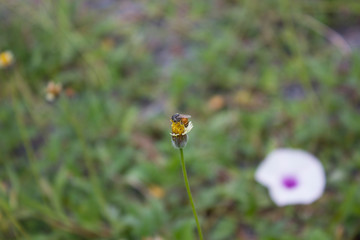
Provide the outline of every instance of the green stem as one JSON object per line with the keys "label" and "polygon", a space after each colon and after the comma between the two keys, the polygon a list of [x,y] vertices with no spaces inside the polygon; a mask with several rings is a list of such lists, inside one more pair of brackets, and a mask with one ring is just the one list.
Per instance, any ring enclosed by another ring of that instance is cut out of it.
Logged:
{"label": "green stem", "polygon": [[186,169],[184,159],[183,150],[184,149],[180,148],[181,162],[184,179],[184,180],[190,203],[191,203],[192,209],[196,223],[198,231],[199,239],[202,240],[203,240],[202,232],[196,211],[194,202],[192,196],[188,179]]}

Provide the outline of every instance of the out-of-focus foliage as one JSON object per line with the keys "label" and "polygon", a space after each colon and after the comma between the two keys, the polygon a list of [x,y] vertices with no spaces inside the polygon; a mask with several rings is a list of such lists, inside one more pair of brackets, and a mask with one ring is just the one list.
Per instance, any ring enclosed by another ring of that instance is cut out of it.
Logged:
{"label": "out-of-focus foliage", "polygon": [[[178,151],[172,148],[169,133],[169,117],[176,112],[191,114],[194,126],[185,153],[193,194],[206,238],[210,240],[233,239],[356,239],[360,234],[360,126],[359,122],[360,84],[359,28],[360,8],[358,1],[309,1],[263,0],[241,1],[222,0],[206,1],[142,1],[0,0],[0,51],[12,50],[17,64],[0,72],[0,239],[140,239],[160,235],[163,239],[188,240],[196,239],[195,225],[182,180]],[[305,149],[320,158],[326,169],[328,181],[325,195],[312,205],[278,208],[271,202],[265,189],[254,181],[254,169],[266,154],[275,147],[289,147]],[[62,83],[64,91],[57,101],[50,104],[45,101],[45,88],[49,80]],[[345,40],[352,44],[351,50]]]}

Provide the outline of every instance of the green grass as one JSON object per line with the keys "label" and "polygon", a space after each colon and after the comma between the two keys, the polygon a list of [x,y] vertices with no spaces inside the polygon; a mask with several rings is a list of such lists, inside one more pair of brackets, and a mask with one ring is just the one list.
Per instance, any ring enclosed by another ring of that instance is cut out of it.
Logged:
{"label": "green grass", "polygon": [[[0,50],[12,50],[17,61],[12,68],[0,70],[0,239],[140,239],[157,235],[173,240],[197,239],[196,227],[183,183],[178,153],[171,145],[169,117],[176,112],[190,114],[194,125],[185,152],[190,184],[205,238],[211,240],[234,239],[355,239],[360,233],[360,192],[358,184],[360,177],[360,127],[359,123],[360,83],[360,57],[358,48],[347,53],[346,46],[330,41],[332,28],[336,31],[356,24],[360,17],[360,8],[357,1],[290,1],[281,0],[261,1],[142,1],[126,4],[122,2],[96,9],[83,1],[39,1],[35,4],[13,1],[0,0]],[[266,189],[254,181],[254,171],[266,154],[276,147],[291,147],[304,149],[318,156],[325,167],[327,178],[326,192],[319,200],[308,206],[277,207],[271,202]],[[64,87],[75,91],[75,96],[69,97],[64,93],[52,104],[46,102],[44,89],[50,80],[62,83]],[[157,186],[165,191],[164,196],[152,194],[151,186]],[[209,100],[218,95],[224,102],[217,107]]]}

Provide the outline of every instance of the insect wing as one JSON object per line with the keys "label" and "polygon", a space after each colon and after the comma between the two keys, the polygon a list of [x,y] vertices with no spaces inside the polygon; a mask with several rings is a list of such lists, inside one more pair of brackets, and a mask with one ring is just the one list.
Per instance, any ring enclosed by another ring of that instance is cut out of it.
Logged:
{"label": "insect wing", "polygon": [[178,118],[191,118],[191,115],[181,114],[179,114]]}

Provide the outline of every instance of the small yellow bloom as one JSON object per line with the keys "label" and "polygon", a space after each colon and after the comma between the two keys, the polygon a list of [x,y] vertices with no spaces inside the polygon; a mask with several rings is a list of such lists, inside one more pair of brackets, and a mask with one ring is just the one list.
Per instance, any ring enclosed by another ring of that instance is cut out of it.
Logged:
{"label": "small yellow bloom", "polygon": [[172,131],[171,135],[174,136],[183,135],[183,134],[185,131],[185,125],[180,122],[174,122],[172,121],[171,127]]}
{"label": "small yellow bloom", "polygon": [[51,81],[50,81],[47,86],[46,89],[46,100],[50,102],[54,101],[60,94],[62,90],[62,86],[59,82],[58,84]]}
{"label": "small yellow bloom", "polygon": [[14,57],[12,52],[10,51],[5,51],[1,53],[0,54],[0,68],[4,68],[8,67],[13,64],[14,60]]}
{"label": "small yellow bloom", "polygon": [[151,196],[155,197],[156,198],[160,199],[164,197],[165,193],[164,189],[156,185],[153,185],[149,187],[148,190]]}
{"label": "small yellow bloom", "polygon": [[177,148],[183,148],[186,146],[187,142],[187,135],[191,130],[193,127],[192,122],[188,119],[192,116],[176,113],[171,118],[171,129],[173,131],[169,134],[172,136],[172,142],[174,147]]}

